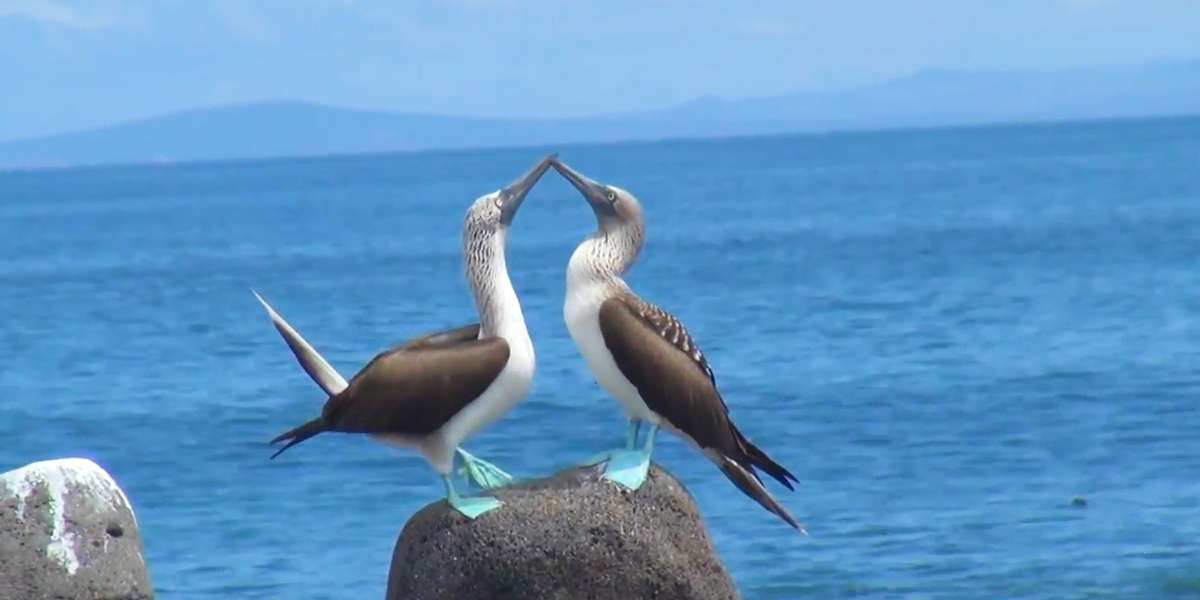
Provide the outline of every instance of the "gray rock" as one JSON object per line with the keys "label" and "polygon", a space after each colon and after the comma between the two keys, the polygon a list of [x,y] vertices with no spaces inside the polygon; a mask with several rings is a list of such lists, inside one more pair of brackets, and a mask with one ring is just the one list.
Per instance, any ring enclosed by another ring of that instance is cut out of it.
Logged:
{"label": "gray rock", "polygon": [[547,479],[514,485],[495,494],[505,505],[471,522],[441,500],[425,507],[407,522],[394,549],[387,594],[388,600],[581,599],[679,599],[698,600],[739,598],[735,586],[716,554],[692,497],[674,477],[655,466],[643,487],[632,494],[601,478],[596,468],[572,468]]}
{"label": "gray rock", "polygon": [[90,460],[74,458],[39,462],[0,475],[0,598],[29,600],[58,599],[85,600],[141,600],[153,598],[153,593],[143,555],[143,548],[135,518],[127,498],[107,472]]}

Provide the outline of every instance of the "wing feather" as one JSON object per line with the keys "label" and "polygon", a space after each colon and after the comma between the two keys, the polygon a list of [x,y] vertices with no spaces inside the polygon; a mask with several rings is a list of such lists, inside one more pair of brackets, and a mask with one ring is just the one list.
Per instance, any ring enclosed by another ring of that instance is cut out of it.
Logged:
{"label": "wing feather", "polygon": [[380,354],[352,378],[346,390],[330,399],[322,414],[328,430],[351,433],[422,435],[434,432],[488,388],[507,363],[510,352],[508,344],[502,337],[410,345]]}
{"label": "wing feather", "polygon": [[649,408],[669,422],[673,427],[689,436],[703,450],[712,450],[740,464],[753,475],[755,467],[760,468],[790,489],[796,478],[786,469],[768,457],[762,450],[750,443],[731,420],[728,408],[716,386],[713,372],[705,356],[681,322],[673,315],[661,308],[634,297],[616,296],[602,303],[599,316],[602,336],[618,367],[633,385]]}

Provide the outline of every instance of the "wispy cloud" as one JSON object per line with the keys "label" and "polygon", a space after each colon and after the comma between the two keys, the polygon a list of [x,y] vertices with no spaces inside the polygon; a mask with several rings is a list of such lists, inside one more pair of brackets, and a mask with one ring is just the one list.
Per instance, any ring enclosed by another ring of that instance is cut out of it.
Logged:
{"label": "wispy cloud", "polygon": [[102,29],[113,25],[118,21],[119,11],[109,9],[113,6],[93,4],[89,10],[82,10],[77,6],[73,6],[51,0],[0,0],[0,18],[14,18],[32,21],[45,25],[84,30]]}

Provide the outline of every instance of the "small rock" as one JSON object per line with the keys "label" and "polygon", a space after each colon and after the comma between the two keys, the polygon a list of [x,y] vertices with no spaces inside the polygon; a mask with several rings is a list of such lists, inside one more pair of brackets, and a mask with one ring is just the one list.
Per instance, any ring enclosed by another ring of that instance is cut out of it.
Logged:
{"label": "small rock", "polygon": [[69,599],[88,600],[146,600],[154,597],[143,555],[143,547],[134,515],[126,496],[107,472],[90,460],[72,458],[39,462],[0,475],[0,598],[30,600]]}
{"label": "small rock", "polygon": [[693,498],[673,476],[654,465],[646,483],[636,492],[628,492],[601,478],[596,467],[571,468],[546,479],[520,483],[494,492],[505,505],[471,522],[442,501],[431,503],[414,515],[405,526],[395,546],[387,591],[388,600],[610,599],[723,600],[739,598],[730,576],[717,557]]}
{"label": "small rock", "polygon": [[1081,496],[1075,496],[1071,502],[1071,506],[1079,508],[1086,507],[1088,504],[1087,500]]}

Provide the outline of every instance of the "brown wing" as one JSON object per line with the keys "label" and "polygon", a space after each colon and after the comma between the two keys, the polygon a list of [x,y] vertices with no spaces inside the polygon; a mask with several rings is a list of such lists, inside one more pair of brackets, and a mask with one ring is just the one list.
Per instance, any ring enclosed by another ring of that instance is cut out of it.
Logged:
{"label": "brown wing", "polygon": [[598,312],[602,336],[619,369],[636,389],[648,407],[694,441],[703,451],[715,451],[716,455],[709,454],[729,480],[748,496],[798,530],[803,531],[803,527],[766,489],[755,471],[758,466],[791,490],[795,477],[745,438],[730,420],[727,407],[715,386],[715,379],[704,356],[678,319],[660,308],[633,297],[619,296],[605,301]]}
{"label": "brown wing", "polygon": [[747,440],[732,422],[726,405],[715,384],[715,377],[705,357],[683,325],[676,317],[661,308],[631,296],[617,296],[605,301],[600,308],[599,319],[602,336],[618,367],[634,387],[650,409],[664,418],[675,428],[691,437],[703,449],[712,449],[750,469],[761,468],[790,489],[795,477]]}
{"label": "brown wing", "polygon": [[657,306],[639,299],[622,299],[622,303],[631,309],[644,323],[652,328],[663,339],[688,356],[706,375],[715,387],[715,376],[705,356],[681,322],[672,314]]}
{"label": "brown wing", "polygon": [[380,354],[354,376],[345,390],[330,399],[325,406],[322,419],[326,430],[351,433],[385,433],[407,435],[425,435],[438,429],[470,402],[480,396],[495,379],[508,361],[510,350],[504,338],[473,339],[467,327],[419,339],[403,347]]}
{"label": "brown wing", "polygon": [[409,349],[422,348],[459,343],[478,339],[481,327],[479,323],[473,324],[449,330],[432,333],[409,341],[401,345],[398,349]]}
{"label": "brown wing", "polygon": [[649,408],[670,422],[674,427],[690,436],[701,448],[718,450],[721,454],[736,457],[743,455],[726,407],[715,385],[715,379],[702,353],[684,327],[673,315],[658,307],[634,298],[615,297],[603,302],[599,312],[599,322],[603,338],[618,367],[635,387]]}

